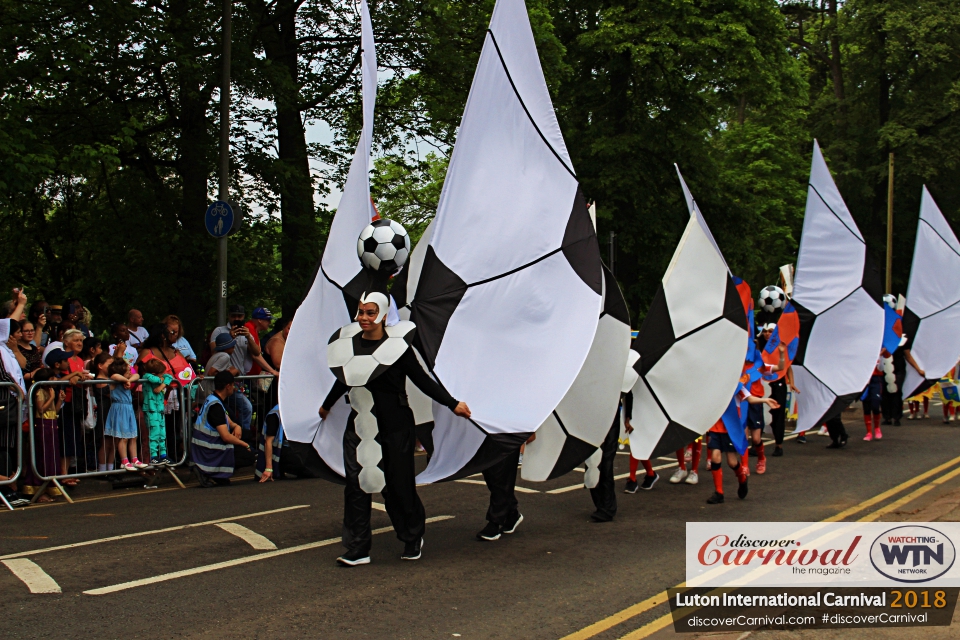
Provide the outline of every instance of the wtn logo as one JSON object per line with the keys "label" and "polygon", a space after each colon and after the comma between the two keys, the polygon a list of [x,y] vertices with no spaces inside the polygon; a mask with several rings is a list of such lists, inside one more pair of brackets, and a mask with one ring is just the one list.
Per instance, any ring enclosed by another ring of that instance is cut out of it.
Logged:
{"label": "wtn logo", "polygon": [[926,582],[941,576],[951,568],[956,556],[956,550],[951,540],[939,532],[928,527],[916,526],[903,526],[887,531],[876,539],[871,547],[870,556],[873,566],[886,577],[901,582]]}
{"label": "wtn logo", "polygon": [[912,566],[916,567],[920,565],[922,560],[923,565],[929,565],[933,559],[937,564],[943,565],[944,557],[944,547],[943,543],[938,544],[935,551],[925,544],[903,545],[893,545],[889,546],[881,543],[880,545],[885,563],[889,565],[895,563],[901,565],[905,565],[912,554],[913,558]]}

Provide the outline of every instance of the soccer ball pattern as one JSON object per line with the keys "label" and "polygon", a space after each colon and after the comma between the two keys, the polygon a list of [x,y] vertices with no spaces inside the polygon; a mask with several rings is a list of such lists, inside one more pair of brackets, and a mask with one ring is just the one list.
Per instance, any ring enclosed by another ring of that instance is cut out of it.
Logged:
{"label": "soccer ball pattern", "polygon": [[[705,433],[725,411],[736,389],[742,371],[748,340],[747,320],[738,290],[719,252],[713,245],[696,216],[691,216],[682,240],[635,340],[633,348],[640,356],[632,365],[639,377],[633,388],[633,431],[629,438],[632,458],[646,460],[675,451]],[[688,387],[676,383],[696,370],[708,370],[712,375],[697,381],[697,402],[691,402]]]}
{"label": "soccer ball pattern", "polygon": [[358,256],[365,267],[386,274],[395,274],[406,262],[410,252],[410,239],[404,227],[395,221],[387,219],[379,219],[364,228],[359,237],[357,246]]}
{"label": "soccer ball pattern", "polygon": [[771,285],[763,288],[760,293],[758,299],[758,306],[764,311],[768,313],[774,313],[782,310],[786,302],[786,297],[784,292],[780,287]]}
{"label": "soccer ball pattern", "polygon": [[897,299],[895,295],[889,294],[884,294],[883,299],[884,303],[891,308],[895,310],[897,303]]}

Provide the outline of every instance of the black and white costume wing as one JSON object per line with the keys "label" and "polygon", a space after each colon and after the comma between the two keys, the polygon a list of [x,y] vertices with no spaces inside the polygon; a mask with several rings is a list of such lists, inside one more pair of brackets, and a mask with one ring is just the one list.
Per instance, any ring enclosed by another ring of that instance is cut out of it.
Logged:
{"label": "black and white costume wing", "polygon": [[908,366],[903,388],[905,398],[911,397],[925,390],[948,372],[960,357],[960,283],[960,243],[930,194],[924,185],[922,195],[919,223],[903,319],[903,330],[908,338],[907,348],[926,375],[926,380],[912,366]]}
{"label": "black and white costume wing", "polygon": [[866,245],[830,174],[819,147],[815,142],[792,300],[800,319],[800,343],[793,362],[794,380],[798,390],[798,431],[814,429],[835,416],[860,395],[870,379],[881,350],[884,327],[880,276],[866,252]]}
{"label": "black and white costume wing", "polygon": [[435,407],[434,456],[418,482],[429,482],[469,475],[499,460],[526,439],[557,407],[584,364],[595,334],[602,303],[602,275],[598,244],[549,96],[523,0],[498,0],[494,9],[447,174],[412,307],[419,352],[440,384],[471,407],[473,418],[469,422]]}
{"label": "black and white costume wing", "polygon": [[742,303],[726,264],[705,221],[683,184],[691,214],[685,230],[632,347],[640,356],[633,366],[639,376],[633,388],[634,397],[632,423],[634,430],[629,437],[632,458],[644,460],[674,451],[699,437],[715,424],[728,406],[741,376],[748,337],[747,325]]}
{"label": "black and white costume wing", "polygon": [[[427,248],[433,233],[434,222],[432,219],[409,256],[408,264],[395,279],[391,292],[398,309],[398,313],[401,320],[409,320],[411,315],[411,303],[415,295]],[[414,421],[416,426],[428,425],[431,429],[433,425],[433,401],[408,379],[406,385],[409,404],[414,416]],[[423,367],[428,369],[418,351],[414,347],[414,352]]]}
{"label": "black and white costume wing", "polygon": [[527,480],[545,481],[568,473],[598,450],[616,417],[630,345],[631,334],[629,313],[621,291],[612,273],[604,266],[604,303],[590,351],[572,386],[558,406],[536,431],[536,439],[525,447],[521,477]]}
{"label": "black and white costume wing", "polygon": [[312,443],[328,466],[342,476],[344,472],[342,440],[349,412],[347,403],[337,403],[322,425],[317,411],[336,380],[327,363],[327,340],[340,327],[350,323],[365,280],[361,275],[362,266],[356,254],[357,238],[375,214],[370,200],[369,183],[370,155],[377,81],[377,66],[372,27],[366,2],[361,0],[361,13],[363,126],[344,189],[313,284],[295,316],[288,337],[279,384],[279,400],[281,419],[286,436],[290,441]]}

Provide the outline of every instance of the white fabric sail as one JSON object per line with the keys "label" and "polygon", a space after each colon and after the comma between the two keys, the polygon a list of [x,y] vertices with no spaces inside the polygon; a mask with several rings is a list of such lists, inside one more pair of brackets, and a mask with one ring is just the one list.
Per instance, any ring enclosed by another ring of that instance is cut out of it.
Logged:
{"label": "white fabric sail", "polygon": [[288,338],[279,381],[279,400],[281,419],[286,436],[290,441],[312,443],[328,466],[340,475],[344,473],[342,438],[350,408],[345,402],[338,402],[322,425],[317,411],[336,380],[327,363],[327,344],[332,333],[350,322],[356,307],[349,308],[348,300],[357,298],[362,291],[353,291],[361,281],[362,266],[357,256],[357,238],[375,215],[370,198],[369,182],[370,158],[377,79],[377,65],[372,26],[366,1],[361,0],[361,60],[363,123],[360,138],[353,157],[342,195],[313,284],[293,320]]}
{"label": "white fabric sail", "polygon": [[860,395],[869,381],[880,353],[884,328],[880,276],[866,252],[866,245],[831,176],[818,145],[815,140],[803,227],[796,270],[792,303],[800,318],[800,344],[793,362],[794,379],[798,390],[798,431],[814,429],[835,416]]}
{"label": "white fabric sail", "polygon": [[960,243],[926,187],[923,186],[919,221],[903,319],[903,329],[909,342],[905,345],[926,376],[921,376],[913,367],[908,365],[903,388],[905,398],[913,396],[929,387],[953,368],[960,357],[960,281]]}
{"label": "white fabric sail", "polygon": [[549,96],[523,0],[498,0],[494,9],[453,152],[412,307],[418,330],[416,346],[437,380],[456,398],[466,402],[474,413],[471,421],[455,417],[448,409],[434,407],[434,455],[418,482],[430,482],[468,475],[495,463],[534,432],[558,405],[584,364],[595,334],[602,302],[602,275],[598,244]]}
{"label": "white fabric sail", "polygon": [[[645,460],[674,451],[699,437],[715,424],[730,403],[741,375],[749,336],[743,306],[732,277],[709,229],[684,184],[684,190],[690,214],[686,228],[632,347],[640,356],[632,365],[638,376],[633,388],[632,432],[629,436],[631,455],[634,459]],[[691,401],[689,381],[691,371],[708,371],[709,375],[701,377],[696,384],[696,401]]]}
{"label": "white fabric sail", "polygon": [[611,428],[617,413],[631,339],[630,318],[625,300],[612,273],[604,267],[604,302],[591,349],[575,381],[558,406],[536,432],[536,439],[525,447],[521,478],[532,481],[544,481],[564,475],[582,463],[596,451]]}

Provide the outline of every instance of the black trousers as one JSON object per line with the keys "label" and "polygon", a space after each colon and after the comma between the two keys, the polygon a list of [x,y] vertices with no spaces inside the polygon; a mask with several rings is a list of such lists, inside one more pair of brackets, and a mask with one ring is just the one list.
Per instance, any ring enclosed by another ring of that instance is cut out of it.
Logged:
{"label": "black trousers", "polygon": [[590,489],[591,497],[596,508],[595,516],[602,520],[612,520],[616,514],[617,510],[616,490],[614,476],[614,463],[617,451],[620,426],[618,413],[600,448],[602,454],[599,469],[600,474],[597,486]]}
{"label": "black trousers", "polygon": [[905,374],[895,373],[897,391],[892,393],[888,392],[884,382],[881,404],[881,411],[882,415],[885,420],[901,420],[903,416],[903,408],[902,385],[905,378]]}
{"label": "black trousers", "polygon": [[848,440],[848,435],[843,423],[840,415],[837,415],[826,422],[825,424],[828,430],[831,440],[835,443]]}
{"label": "black trousers", "polygon": [[[389,517],[399,540],[405,543],[415,542],[421,539],[425,531],[425,510],[416,490],[414,457],[415,431],[411,428],[377,434],[376,441],[381,445],[382,457],[378,465],[384,472],[386,484],[381,493]],[[344,516],[342,536],[342,544],[350,551],[369,552],[372,542],[371,523],[371,508],[372,496],[361,489],[359,482],[360,466],[357,460],[356,452],[360,441],[351,418],[344,435],[344,455],[346,482],[344,493]]]}
{"label": "black trousers", "polygon": [[771,429],[775,439],[776,445],[782,445],[784,439],[786,412],[787,386],[784,378],[770,383],[771,392],[769,396],[780,405],[780,409],[771,410]]}
{"label": "black trousers", "polygon": [[517,472],[519,466],[520,448],[515,451],[500,462],[483,471],[483,478],[490,492],[490,501],[486,517],[488,521],[502,526],[515,520],[518,514],[518,502],[515,495],[515,488]]}

